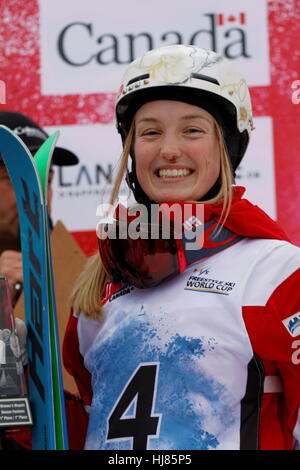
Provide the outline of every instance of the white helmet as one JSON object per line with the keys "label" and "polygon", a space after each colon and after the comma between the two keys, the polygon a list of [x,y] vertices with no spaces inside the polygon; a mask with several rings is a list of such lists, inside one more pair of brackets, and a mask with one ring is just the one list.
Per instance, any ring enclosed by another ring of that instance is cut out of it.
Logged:
{"label": "white helmet", "polygon": [[116,105],[117,127],[124,141],[129,130],[135,113],[141,106],[147,102],[160,99],[181,101],[201,107],[213,115],[222,128],[232,167],[234,171],[240,162],[246,150],[249,140],[250,133],[253,128],[252,109],[249,91],[245,80],[234,67],[231,61],[214,52],[194,46],[174,45],[159,48],[149,51],[129,65],[124,75]]}

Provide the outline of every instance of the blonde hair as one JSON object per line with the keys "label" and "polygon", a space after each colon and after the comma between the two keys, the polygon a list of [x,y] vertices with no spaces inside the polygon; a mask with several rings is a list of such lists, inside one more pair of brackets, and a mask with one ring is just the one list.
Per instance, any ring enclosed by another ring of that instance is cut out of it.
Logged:
{"label": "blonde hair", "polygon": [[[79,277],[71,295],[71,303],[75,312],[78,314],[83,313],[88,317],[96,319],[101,319],[102,315],[102,308],[100,303],[105,284],[108,279],[98,253],[89,259],[84,270]],[[231,164],[228,155],[222,131],[222,130],[215,120],[215,128],[220,148],[220,173],[221,185],[217,195],[210,199],[200,202],[204,204],[214,204],[223,200],[223,205],[221,215],[218,222],[220,229],[225,222],[230,210],[232,199],[232,188],[233,180]],[[130,152],[133,145],[135,129],[134,122],[133,122],[124,144],[123,151],[120,158],[119,168],[116,177],[113,189],[111,194],[110,203],[113,204],[117,198],[121,184],[127,171]]]}

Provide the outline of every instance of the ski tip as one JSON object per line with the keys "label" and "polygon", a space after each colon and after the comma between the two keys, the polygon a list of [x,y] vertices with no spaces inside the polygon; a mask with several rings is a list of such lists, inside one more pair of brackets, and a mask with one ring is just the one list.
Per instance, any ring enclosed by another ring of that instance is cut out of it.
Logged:
{"label": "ski tip", "polygon": [[[27,155],[28,155],[32,158],[31,152],[19,136],[14,133],[11,129],[4,125],[0,124],[0,154],[5,152],[5,150],[11,150],[11,146],[12,146],[16,149],[20,149],[20,147],[25,151]],[[1,156],[0,159],[1,161]]]}
{"label": "ski tip", "polygon": [[38,167],[41,165],[49,165],[51,162],[53,154],[59,135],[59,131],[55,131],[54,133],[50,135],[47,139],[41,146],[36,153],[34,159],[37,166]]}

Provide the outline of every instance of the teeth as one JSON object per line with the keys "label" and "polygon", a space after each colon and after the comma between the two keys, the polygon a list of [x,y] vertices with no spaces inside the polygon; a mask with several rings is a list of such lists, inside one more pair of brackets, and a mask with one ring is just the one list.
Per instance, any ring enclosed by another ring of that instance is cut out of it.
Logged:
{"label": "teeth", "polygon": [[186,176],[190,174],[191,174],[191,170],[185,168],[183,169],[163,169],[159,170],[158,175],[159,173],[159,177],[163,178],[174,177]]}

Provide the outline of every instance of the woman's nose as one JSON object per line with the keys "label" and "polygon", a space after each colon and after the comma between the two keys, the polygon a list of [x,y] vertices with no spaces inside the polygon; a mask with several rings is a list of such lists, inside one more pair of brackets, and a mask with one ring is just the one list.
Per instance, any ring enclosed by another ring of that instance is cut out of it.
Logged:
{"label": "woman's nose", "polygon": [[170,161],[177,160],[181,155],[181,151],[179,146],[175,138],[173,137],[166,137],[162,140],[161,145],[160,154],[162,158],[163,158]]}

